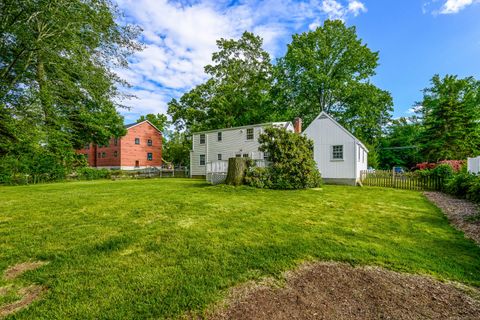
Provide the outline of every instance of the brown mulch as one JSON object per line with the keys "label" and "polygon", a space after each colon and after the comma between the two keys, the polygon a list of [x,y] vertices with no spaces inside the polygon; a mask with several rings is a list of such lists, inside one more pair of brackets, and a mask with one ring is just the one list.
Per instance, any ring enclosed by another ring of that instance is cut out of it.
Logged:
{"label": "brown mulch", "polygon": [[297,270],[286,274],[286,283],[284,287],[276,287],[269,285],[250,285],[233,291],[230,298],[226,302],[226,307],[217,308],[208,318],[215,319],[406,319],[480,319],[480,293],[477,289],[451,284],[441,282],[428,277],[398,273],[375,267],[354,267],[341,263],[312,263],[303,266]]}
{"label": "brown mulch", "polygon": [[21,289],[19,293],[23,296],[21,299],[12,303],[6,305],[0,306],[0,318],[5,317],[29,305],[34,301],[37,300],[46,289],[43,286],[33,285],[26,288]]}
{"label": "brown mulch", "polygon": [[41,261],[36,261],[32,262],[26,262],[15,265],[7,269],[4,274],[4,279],[8,280],[12,280],[16,278],[25,272],[28,271],[34,270],[46,264],[47,264],[47,262]]}
{"label": "brown mulch", "polygon": [[480,214],[480,208],[467,200],[455,198],[449,195],[439,192],[424,192],[425,196],[438,207],[442,210],[449,220],[455,227],[464,232],[467,237],[473,239],[476,243],[480,245],[480,221],[472,221],[468,219]]}

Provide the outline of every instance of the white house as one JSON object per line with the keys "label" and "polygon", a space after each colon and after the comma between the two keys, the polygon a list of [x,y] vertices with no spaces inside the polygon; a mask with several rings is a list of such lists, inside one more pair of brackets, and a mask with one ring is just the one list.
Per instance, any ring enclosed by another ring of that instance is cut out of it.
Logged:
{"label": "white house", "polygon": [[355,185],[360,179],[360,174],[361,170],[367,170],[368,156],[368,150],[361,141],[360,141],[353,135],[325,112],[321,112],[309,126],[305,129],[303,133],[314,142],[314,157],[323,180],[327,183]]}
{"label": "white house", "polygon": [[290,131],[295,131],[291,122],[273,122],[268,123],[213,130],[193,133],[192,149],[190,153],[190,177],[203,177],[207,176],[207,167],[212,164],[222,165],[226,166],[228,158],[235,157],[249,157],[255,160],[265,160],[265,154],[258,150],[260,145],[258,139],[260,135],[266,127],[272,126],[285,128]]}

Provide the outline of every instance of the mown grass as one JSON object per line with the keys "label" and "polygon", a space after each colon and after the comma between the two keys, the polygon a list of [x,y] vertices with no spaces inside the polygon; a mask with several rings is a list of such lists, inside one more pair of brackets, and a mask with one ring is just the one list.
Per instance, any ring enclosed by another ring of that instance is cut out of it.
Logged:
{"label": "mown grass", "polygon": [[[480,248],[451,227],[445,217],[418,192],[370,187],[360,188],[336,186],[327,186],[317,190],[293,191],[277,191],[207,185],[203,182],[185,179],[77,182],[0,188],[0,273],[11,265],[30,260],[46,260],[50,263],[15,280],[13,285],[20,286],[36,283],[46,286],[48,291],[44,298],[12,317],[20,319],[43,318],[47,319],[70,318],[152,318],[175,317],[189,311],[200,312],[223,297],[228,288],[242,282],[267,276],[276,276],[306,260],[333,260],[359,264],[377,265],[406,272],[424,274],[480,286]],[[12,285],[1,279],[0,286]],[[11,297],[0,298],[0,304]]]}

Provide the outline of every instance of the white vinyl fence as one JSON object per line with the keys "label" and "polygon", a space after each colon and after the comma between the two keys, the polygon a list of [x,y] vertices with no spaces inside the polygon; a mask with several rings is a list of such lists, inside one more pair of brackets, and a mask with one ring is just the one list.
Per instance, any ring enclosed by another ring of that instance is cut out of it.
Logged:
{"label": "white vinyl fence", "polygon": [[468,158],[467,162],[468,170],[470,173],[474,173],[476,174],[480,173],[480,155],[479,157],[473,158]]}

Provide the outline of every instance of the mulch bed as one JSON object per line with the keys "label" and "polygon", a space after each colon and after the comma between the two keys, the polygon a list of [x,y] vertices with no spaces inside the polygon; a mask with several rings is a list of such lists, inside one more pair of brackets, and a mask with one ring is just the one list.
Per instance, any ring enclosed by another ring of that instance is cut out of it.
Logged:
{"label": "mulch bed", "polygon": [[439,192],[424,192],[425,196],[438,207],[442,210],[452,224],[458,229],[464,232],[467,237],[473,239],[476,243],[480,245],[480,220],[473,221],[475,220],[471,219],[480,214],[480,207],[466,200],[455,198],[449,195]]}
{"label": "mulch bed", "polygon": [[206,318],[217,319],[480,319],[480,300],[471,297],[480,295],[477,289],[469,288],[470,294],[466,293],[466,287],[438,281],[428,277],[399,273],[376,267],[354,267],[347,264],[319,262],[305,265],[295,271],[286,274],[286,284],[282,287],[269,285],[253,284],[235,289],[226,303],[226,307],[220,308]]}

